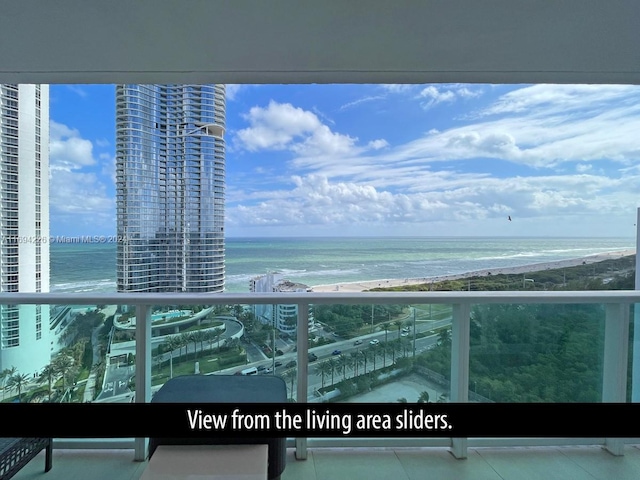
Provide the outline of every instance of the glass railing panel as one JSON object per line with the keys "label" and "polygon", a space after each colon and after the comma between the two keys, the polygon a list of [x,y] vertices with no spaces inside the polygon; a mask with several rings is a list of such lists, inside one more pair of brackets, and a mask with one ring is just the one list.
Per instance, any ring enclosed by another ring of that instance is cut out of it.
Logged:
{"label": "glass railing panel", "polygon": [[[151,387],[153,393],[170,379],[178,376],[197,374],[205,375],[216,374],[236,374],[247,366],[247,349],[244,343],[244,326],[242,320],[242,309],[236,311],[233,306],[188,305],[154,306],[148,307],[151,323]],[[135,354],[135,344],[126,346],[130,355],[132,346]],[[128,311],[135,319],[135,307]],[[116,319],[116,326],[120,322]]]}
{"label": "glass railing panel", "polygon": [[469,402],[602,402],[605,308],[602,304],[486,304],[474,306],[471,311],[469,381]]}
{"label": "glass railing panel", "polygon": [[2,348],[0,352],[2,402],[25,402],[29,403],[52,402],[80,403],[96,401],[103,391],[109,338],[110,324],[115,308],[103,305],[12,305],[2,304],[0,310]]}
{"label": "glass railing panel", "polygon": [[450,357],[451,305],[395,305],[320,305],[313,307],[313,320],[310,327],[309,350],[308,402],[405,403],[445,401],[449,398]]}

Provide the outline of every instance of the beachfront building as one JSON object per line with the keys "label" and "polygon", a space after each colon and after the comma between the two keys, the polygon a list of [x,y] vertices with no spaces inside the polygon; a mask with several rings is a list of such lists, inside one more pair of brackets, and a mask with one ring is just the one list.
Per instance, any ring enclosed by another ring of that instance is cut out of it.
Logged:
{"label": "beachfront building", "polygon": [[222,292],[224,288],[224,262],[225,86],[210,84],[206,85],[117,85],[116,90],[116,152],[117,230],[119,241],[117,247],[117,291],[124,292]]}
{"label": "beachfront building", "polygon": [[[265,324],[270,324],[283,333],[294,334],[297,327],[296,322],[298,310],[297,305],[278,304],[274,305],[254,305],[254,313],[255,317]],[[292,292],[307,292],[312,290],[307,285],[300,283],[292,282],[284,278],[283,274],[275,273],[269,273],[264,275],[252,278],[250,281],[250,291],[253,293],[262,293],[277,292],[281,293]]]}
{"label": "beachfront building", "polygon": [[[23,292],[49,292],[49,157],[49,86],[36,84],[0,84],[0,291],[10,293]],[[49,305],[24,305],[0,304],[0,371],[17,367],[16,373],[26,375],[36,375],[50,360]]]}

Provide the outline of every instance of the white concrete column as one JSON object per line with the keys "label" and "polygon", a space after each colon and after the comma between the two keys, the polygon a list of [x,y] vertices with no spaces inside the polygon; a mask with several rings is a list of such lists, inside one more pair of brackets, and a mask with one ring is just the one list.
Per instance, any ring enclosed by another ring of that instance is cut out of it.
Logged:
{"label": "white concrete column", "polygon": [[[136,390],[135,393],[135,403],[149,403],[151,399],[151,311],[149,305],[136,305],[136,328],[135,332],[136,336],[135,381]],[[146,460],[148,449],[148,438],[135,438],[135,449],[134,458],[137,462]]]}
{"label": "white concrete column", "polygon": [[[456,403],[468,403],[469,365],[470,333],[470,305],[466,303],[464,304],[453,304],[451,359],[451,370],[450,401]],[[467,458],[467,438],[452,438],[452,453],[456,458],[461,459]]]}
{"label": "white concrete column", "polygon": [[[308,334],[309,304],[298,304],[297,325],[297,403],[307,403],[308,389]],[[307,438],[295,438],[295,455],[298,460],[307,460]]]}

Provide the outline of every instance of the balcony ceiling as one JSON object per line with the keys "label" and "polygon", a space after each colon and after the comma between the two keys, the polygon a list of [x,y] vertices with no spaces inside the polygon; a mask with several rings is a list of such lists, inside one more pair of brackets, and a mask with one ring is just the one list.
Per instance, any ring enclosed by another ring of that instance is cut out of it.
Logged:
{"label": "balcony ceiling", "polygon": [[294,0],[24,0],[0,2],[0,83],[14,83],[396,83],[463,82],[509,83],[640,83],[640,2],[633,0],[328,0],[313,2]]}

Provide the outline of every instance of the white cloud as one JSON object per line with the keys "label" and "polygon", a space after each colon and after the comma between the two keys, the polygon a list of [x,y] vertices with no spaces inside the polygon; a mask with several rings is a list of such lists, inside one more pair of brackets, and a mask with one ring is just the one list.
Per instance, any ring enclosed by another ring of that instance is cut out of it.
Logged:
{"label": "white cloud", "polygon": [[632,98],[638,99],[640,92],[637,86],[625,85],[572,85],[538,84],[517,89],[503,95],[490,107],[480,112],[480,116],[504,114],[524,113],[528,116],[547,116],[551,114],[566,114],[573,111],[582,111],[601,112],[610,108],[612,102],[621,102],[617,106],[624,106],[627,99]]}
{"label": "white cloud", "polygon": [[243,85],[239,84],[226,84],[225,87],[226,100],[233,101],[237,96],[239,92],[243,89]]}
{"label": "white cloud", "polygon": [[479,90],[473,90],[466,86],[456,84],[452,85],[445,85],[439,86],[433,85],[429,85],[422,89],[416,98],[423,100],[421,104],[423,108],[428,109],[440,103],[452,103],[459,99],[465,99],[477,97],[483,93]]}
{"label": "white cloud", "polygon": [[52,170],[57,169],[62,169],[69,170],[81,167],[95,164],[96,160],[93,156],[93,145],[91,141],[81,138],[78,131],[67,126],[50,120],[50,161]]}
{"label": "white cloud", "polygon": [[341,110],[345,110],[356,106],[365,103],[372,102],[370,101],[382,100],[386,98],[385,96],[379,95],[374,95],[376,96],[371,96],[363,97],[347,103],[343,105],[338,109]]}
{"label": "white cloud", "polygon": [[368,144],[368,148],[376,150],[380,150],[381,149],[389,146],[389,143],[384,139],[375,139],[377,140],[370,141]]}
{"label": "white cloud", "polygon": [[[397,232],[411,232],[411,225],[443,225],[464,220],[478,226],[478,234],[493,234],[494,222],[503,222],[508,214],[530,229],[517,234],[571,234],[570,228],[585,228],[586,219],[621,218],[622,212],[635,211],[640,183],[640,169],[635,167],[640,155],[640,88],[609,86],[543,86],[519,88],[497,98],[485,108],[455,122],[460,126],[432,128],[419,139],[391,147],[385,139],[372,140],[362,146],[357,146],[357,139],[331,130],[312,113],[288,104],[271,103],[265,108],[255,107],[247,116],[250,125],[239,138],[248,150],[270,149],[291,151],[289,166],[300,175],[292,178],[292,187],[266,191],[253,190],[249,193],[237,190],[227,210],[230,226],[248,225],[305,227],[318,226],[334,232],[343,232],[357,225],[378,226],[381,234],[392,228]],[[444,87],[422,88],[423,100],[445,102],[474,97],[483,91],[460,85],[449,85]],[[511,167],[523,176],[507,175],[495,165],[501,161],[533,167]],[[281,186],[281,169],[273,173]],[[485,169],[485,159],[493,160]]]}
{"label": "white cloud", "polygon": [[381,84],[380,86],[387,91],[393,93],[406,93],[411,91],[415,89],[417,85],[409,84]]}
{"label": "white cloud", "polygon": [[[635,186],[597,176],[584,175],[499,179],[493,178],[469,177],[460,183],[454,174],[446,175],[439,172],[434,175],[437,187],[422,191],[397,193],[362,183],[350,182],[333,182],[321,175],[292,176],[293,188],[270,193],[270,197],[250,203],[233,206],[227,210],[230,224],[283,226],[324,225],[339,228],[343,226],[377,224],[391,228],[395,225],[416,222],[420,223],[501,218],[516,213],[519,219],[537,217],[562,218],[568,215],[602,214],[615,213],[621,207],[609,190],[625,194],[631,203]],[[424,177],[425,185],[431,185]]]}
{"label": "white cloud", "polygon": [[441,131],[432,131],[423,137],[397,148],[390,159],[420,159],[425,162],[487,158],[496,158],[538,167],[552,167],[564,162],[585,162],[606,159],[626,163],[640,159],[640,92],[640,88],[632,86],[587,86],[537,85],[516,90],[502,96],[487,108],[474,114],[475,122]]}
{"label": "white cloud", "polygon": [[83,88],[77,85],[66,85],[67,90],[68,89],[79,96],[83,98],[87,98],[88,94]]}
{"label": "white cloud", "polygon": [[[100,154],[99,162],[94,158],[92,142],[81,137],[80,132],[63,124],[50,120],[50,190],[51,226],[53,231],[63,230],[77,232],[77,225],[86,226],[86,232],[96,232],[95,228],[102,228],[106,225],[109,231],[113,230],[115,219],[115,200],[109,195],[104,175],[111,181],[115,181],[115,165],[113,157],[108,154]],[[101,176],[88,169],[94,169],[98,164],[102,164]]]}
{"label": "white cloud", "polygon": [[348,136],[335,133],[322,123],[315,114],[287,103],[283,104],[271,101],[266,108],[254,106],[245,117],[250,126],[237,132],[235,142],[241,148],[254,152],[260,150],[291,150],[302,156],[312,155],[339,154],[348,152],[357,140]]}

